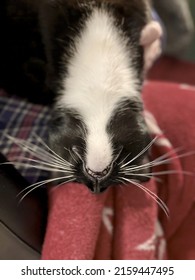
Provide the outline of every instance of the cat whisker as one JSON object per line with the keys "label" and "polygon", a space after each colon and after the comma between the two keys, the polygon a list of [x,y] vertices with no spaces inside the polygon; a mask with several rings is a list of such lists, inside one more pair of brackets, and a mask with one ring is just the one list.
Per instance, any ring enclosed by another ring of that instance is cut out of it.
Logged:
{"label": "cat whisker", "polygon": [[123,172],[119,172],[119,174],[123,174],[125,176],[132,176],[145,177],[151,179],[153,178],[155,181],[161,182],[163,181],[159,178],[152,175],[154,174],[144,174],[146,173],[140,174],[135,173],[137,174],[134,173],[126,172],[121,171]]}
{"label": "cat whisker", "polygon": [[51,152],[54,157],[55,158],[61,162],[66,164],[74,166],[69,162],[67,161],[59,155],[48,146],[40,137],[35,134],[35,136],[43,146]]}
{"label": "cat whisker", "polygon": [[155,175],[162,175],[177,174],[182,174],[191,176],[195,176],[195,173],[181,170],[182,171],[177,170],[179,171],[175,170],[169,170],[165,171],[154,172],[143,174],[146,175],[152,176]]}
{"label": "cat whisker", "polygon": [[160,160],[156,159],[155,160],[142,165],[123,168],[122,170],[127,171],[137,171],[142,170],[146,168],[154,167],[155,166],[159,166],[165,164],[169,164],[172,160],[177,159],[188,156],[195,155],[195,154],[194,150],[193,152],[190,152],[179,155],[174,157],[159,161]]}
{"label": "cat whisker", "polygon": [[71,171],[64,170],[64,171],[60,169],[55,168],[51,168],[44,166],[32,164],[27,162],[28,163],[17,162],[13,162],[9,161],[11,162],[7,162],[0,164],[3,165],[10,165],[8,164],[16,166],[17,168],[24,167],[26,168],[27,167],[31,168],[30,167],[37,169],[41,169],[40,168],[45,171],[57,172],[66,173],[71,173]]}
{"label": "cat whisker", "polygon": [[71,176],[62,176],[64,177],[59,177],[51,179],[44,180],[33,184],[31,185],[30,185],[17,194],[18,197],[20,195],[27,190],[29,190],[29,191],[25,193],[19,201],[20,202],[31,192],[36,189],[44,185],[54,182],[58,180],[62,180],[69,179],[68,181],[64,181],[63,184],[67,183],[74,180],[75,179]]}
{"label": "cat whisker", "polygon": [[129,157],[131,153],[129,153],[125,158],[120,161],[118,165],[121,166],[122,163]]}
{"label": "cat whisker", "polygon": [[57,184],[55,187],[51,187],[54,188],[51,190],[55,190],[61,186],[70,182],[74,182],[74,179],[70,179],[70,180]]}
{"label": "cat whisker", "polygon": [[126,163],[122,165],[121,164],[121,168],[124,168],[125,167],[138,158],[142,155],[148,150],[150,149],[150,148],[154,143],[158,137],[156,136],[144,149],[133,158],[131,160]]}
{"label": "cat whisker", "polygon": [[121,183],[123,185],[124,185],[124,181],[123,181],[118,178],[116,179],[115,180],[115,181]]}
{"label": "cat whisker", "polygon": [[[29,193],[43,185],[48,184],[54,182],[58,180],[64,180],[63,184],[75,180],[74,176],[74,165],[68,162],[62,158],[53,151],[47,145],[41,138],[36,135],[36,137],[42,145],[44,149],[29,141],[18,139],[8,135],[6,135],[7,138],[17,145],[24,151],[28,152],[28,153],[35,158],[28,158],[24,156],[17,158],[16,157],[17,161],[7,162],[2,164],[12,164],[18,167],[31,167],[47,171],[63,173],[67,175],[55,178],[44,180],[30,185],[20,192],[18,195],[22,194],[25,190],[27,193],[23,195],[19,202],[21,202]],[[24,162],[19,162],[20,159]]]}
{"label": "cat whisker", "polygon": [[79,158],[84,165],[84,160],[79,153],[76,147],[73,147],[72,149],[75,154],[78,158],[78,160]]}
{"label": "cat whisker", "polygon": [[38,156],[36,157],[41,157],[42,160],[43,156],[49,157],[49,158],[53,157],[49,152],[36,145],[29,141],[12,137],[8,135],[6,135],[8,138],[9,139],[14,143],[19,146],[22,150],[28,150],[26,151],[32,154]]}
{"label": "cat whisker", "polygon": [[166,153],[158,157],[151,162],[156,162],[160,161],[164,159],[169,159],[172,154],[176,154],[178,152],[182,150],[182,148],[174,148],[176,149],[171,149],[173,150],[169,151]]}
{"label": "cat whisker", "polygon": [[42,166],[56,168],[62,171],[71,172],[73,171],[73,169],[68,167],[65,167],[62,165],[61,164],[49,163],[45,161],[36,159],[28,158],[20,156],[19,158],[17,157],[18,162],[14,162],[14,157],[12,158],[12,162],[14,165],[18,163],[23,163],[27,165],[32,162],[35,163],[39,164],[40,168]]}
{"label": "cat whisker", "polygon": [[160,207],[164,212],[165,213],[168,218],[169,216],[169,210],[166,204],[154,193],[142,185],[137,182],[134,181],[126,178],[124,177],[119,178],[129,183],[131,183],[141,189],[151,197]]}
{"label": "cat whisker", "polygon": [[[71,163],[69,163],[66,161],[61,159],[61,158],[54,155],[43,149],[32,143],[31,142],[20,139],[15,138],[8,135],[6,135],[8,138],[9,139],[17,145],[23,150],[25,150],[31,154],[32,155],[40,159],[44,159],[47,161],[51,160],[57,163],[61,162],[60,163],[65,166],[71,166]],[[45,145],[47,146],[46,143]],[[48,148],[50,149],[49,146]]]}
{"label": "cat whisker", "polygon": [[69,148],[68,150],[65,146],[64,149],[68,151],[71,157],[75,163],[78,163],[78,161],[75,157],[73,153]]}

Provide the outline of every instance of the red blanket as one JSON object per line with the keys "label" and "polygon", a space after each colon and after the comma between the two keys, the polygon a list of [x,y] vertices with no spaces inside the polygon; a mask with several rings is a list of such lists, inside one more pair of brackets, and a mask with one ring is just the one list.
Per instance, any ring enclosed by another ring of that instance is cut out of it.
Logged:
{"label": "red blanket", "polygon": [[[167,157],[173,159],[155,168],[156,175],[161,181],[154,179],[144,185],[148,193],[132,185],[112,188],[100,195],[94,195],[89,192],[86,187],[78,184],[68,184],[51,190],[49,194],[50,202],[50,208],[46,233],[42,254],[42,259],[195,259],[195,176],[184,172],[195,173],[195,154],[190,154],[195,148],[195,88],[186,85],[166,84],[156,82],[146,84],[143,95],[146,111],[146,119],[152,135],[159,135],[152,148],[153,160],[167,153]],[[159,206],[163,199],[169,209],[169,219]],[[167,174],[159,174],[167,170]],[[179,154],[186,154],[180,158]],[[161,200],[156,199],[157,194]],[[175,151],[176,147],[181,149]]]}

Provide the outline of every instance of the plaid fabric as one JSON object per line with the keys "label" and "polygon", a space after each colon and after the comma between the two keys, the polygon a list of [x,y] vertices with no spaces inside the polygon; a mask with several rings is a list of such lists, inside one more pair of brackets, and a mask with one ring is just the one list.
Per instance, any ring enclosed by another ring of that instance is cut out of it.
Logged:
{"label": "plaid fabric", "polygon": [[[22,156],[26,156],[29,157],[29,154],[23,150],[6,137],[5,134],[18,138],[28,140],[40,146],[40,142],[36,139],[35,134],[44,140],[47,139],[48,122],[50,118],[50,111],[48,107],[44,107],[39,105],[35,105],[21,99],[13,97],[9,97],[3,90],[0,90],[0,152],[11,162]],[[26,166],[18,168],[19,172],[31,183],[48,178],[49,174],[44,171]]]}

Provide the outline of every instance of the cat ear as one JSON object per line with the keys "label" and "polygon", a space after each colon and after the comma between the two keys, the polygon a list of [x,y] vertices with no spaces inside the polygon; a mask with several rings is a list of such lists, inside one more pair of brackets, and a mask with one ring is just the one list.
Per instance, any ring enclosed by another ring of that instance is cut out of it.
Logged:
{"label": "cat ear", "polygon": [[161,38],[163,34],[163,31],[161,25],[156,21],[151,21],[144,27],[141,33],[140,43],[142,46],[146,46],[151,44],[155,41]]}
{"label": "cat ear", "polygon": [[163,31],[161,26],[158,22],[154,21],[151,21],[144,27],[141,33],[140,44],[143,46],[144,50],[144,68],[146,73],[151,67],[156,59],[160,56],[162,51],[162,47],[161,38],[163,34]]}

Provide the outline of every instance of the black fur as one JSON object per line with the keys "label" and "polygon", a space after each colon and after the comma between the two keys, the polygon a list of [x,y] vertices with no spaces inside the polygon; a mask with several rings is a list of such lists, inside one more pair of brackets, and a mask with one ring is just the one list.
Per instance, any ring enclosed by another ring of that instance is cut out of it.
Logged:
{"label": "black fur", "polygon": [[[134,64],[136,73],[139,78],[142,77],[142,72],[143,60],[142,49],[139,45],[139,38],[140,32],[147,20],[147,16],[146,12],[147,8],[145,0],[111,0],[98,0],[94,1],[90,0],[57,0],[53,1],[45,0],[0,0],[0,36],[1,40],[0,49],[0,87],[5,88],[10,94],[16,94],[29,99],[32,102],[44,104],[52,104],[56,93],[60,87],[61,75],[66,73],[66,63],[70,57],[71,53],[70,46],[74,49],[74,40],[76,35],[81,31],[83,22],[90,13],[94,6],[102,7],[103,6],[114,13],[116,19],[116,23],[127,36],[131,47],[132,59]],[[62,56],[64,64],[62,64]],[[82,6],[81,4],[88,4]]]}
{"label": "black fur", "polygon": [[115,17],[115,23],[128,40],[129,49],[131,50],[131,60],[135,69],[134,70],[141,84],[143,80],[143,50],[139,43],[141,31],[148,20],[146,0],[121,0],[119,1],[115,0],[109,1],[111,0],[73,0],[69,1],[65,0],[61,0],[51,1],[43,0],[40,6],[40,18],[43,41],[44,41],[48,64],[48,85],[52,90],[56,91],[60,88],[61,78],[61,74],[63,71],[63,79],[67,71],[67,63],[75,49],[75,37],[79,35],[87,18],[89,17],[95,7],[104,8]]}
{"label": "black fur", "polygon": [[47,66],[44,48],[43,46],[39,27],[37,10],[30,6],[23,0],[4,0],[0,2],[0,36],[1,40],[0,49],[0,86],[7,90],[11,94],[16,94],[28,99],[33,102],[45,104],[52,102],[53,98],[52,93],[46,89],[44,82],[45,80]]}
{"label": "black fur", "polygon": [[[67,66],[70,59],[75,50],[75,38],[82,30],[85,21],[90,15],[95,7],[106,9],[115,19],[115,24],[118,29],[126,38],[127,45],[130,51],[133,70],[138,79],[137,92],[141,91],[143,79],[143,50],[139,43],[141,30],[147,22],[147,0],[69,0],[57,0],[53,1],[45,0],[36,1],[14,0],[5,0],[0,2],[1,20],[0,34],[2,43],[0,45],[0,86],[15,94],[19,94],[34,102],[47,104],[51,104],[62,88],[61,81],[67,74]],[[107,133],[111,135],[116,158],[112,163],[106,176],[89,176],[86,169],[85,156],[87,129],[78,112],[65,108],[55,107],[49,129],[50,133],[49,143],[54,151],[74,165],[75,181],[83,183],[93,191],[100,192],[104,190],[110,185],[117,183],[119,167],[119,162],[125,158],[127,162],[140,152],[150,141],[147,131],[143,129],[145,123],[142,114],[142,102],[138,100],[122,100],[114,111],[107,128]],[[146,154],[131,163],[138,165],[142,163]],[[141,177],[142,181],[146,181],[146,177]],[[132,179],[137,179],[135,173]]]}
{"label": "black fur", "polygon": [[[86,145],[87,129],[77,112],[69,109],[59,109],[54,112],[50,129],[50,145],[54,151],[69,162],[74,165],[74,177],[76,182],[79,182],[84,184],[93,191],[101,192],[111,185],[118,184],[118,178],[120,169],[119,164],[125,158],[125,163],[129,161],[147,146],[151,139],[147,131],[145,122],[142,114],[143,108],[141,101],[136,98],[131,100],[127,99],[121,100],[116,109],[115,109],[107,127],[107,133],[111,136],[116,159],[113,163],[108,175],[98,179],[87,175],[85,157]],[[148,150],[132,162],[129,166],[137,165],[136,166],[141,165],[148,157]],[[137,176],[135,171],[133,176],[127,177],[128,179],[132,179],[144,182],[148,180],[147,176]],[[139,171],[139,173],[150,172],[146,169]],[[75,155],[74,147],[78,151]]]}

